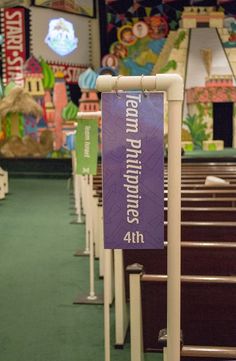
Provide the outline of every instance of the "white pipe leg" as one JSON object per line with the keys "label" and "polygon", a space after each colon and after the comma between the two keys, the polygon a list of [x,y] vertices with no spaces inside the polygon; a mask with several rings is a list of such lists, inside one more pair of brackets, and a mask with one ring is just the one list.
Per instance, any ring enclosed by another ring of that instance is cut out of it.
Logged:
{"label": "white pipe leg", "polygon": [[87,211],[87,207],[88,187],[87,183],[88,179],[87,181],[87,176],[82,176],[82,206],[84,215],[86,215]]}
{"label": "white pipe leg", "polygon": [[109,291],[109,282],[110,284],[109,275],[109,250],[104,250],[104,270],[105,268],[104,277],[104,339],[105,357],[105,361],[110,361],[111,357],[110,352],[110,312]]}
{"label": "white pipe leg", "polygon": [[126,300],[125,291],[124,270],[123,259],[123,255],[122,250],[114,250],[114,261],[115,283],[115,342],[117,346],[124,344],[127,331],[128,327],[128,310]]}
{"label": "white pipe leg", "polygon": [[140,279],[142,274],[143,266],[135,264],[127,267],[127,271],[129,272],[129,278],[130,300],[130,331],[131,353],[131,361],[143,361],[144,356],[143,353],[143,341],[142,320],[142,316],[141,293],[141,286]]}
{"label": "white pipe leg", "polygon": [[75,205],[77,217],[77,221],[78,223],[82,223],[81,210],[81,187],[80,180],[81,176],[76,174],[75,177]]}
{"label": "white pipe leg", "polygon": [[95,293],[95,280],[94,263],[94,248],[92,236],[90,238],[91,233],[89,232],[90,248],[89,260],[90,280],[90,286],[89,295],[87,298],[90,300],[96,300],[97,298],[96,294]]}
{"label": "white pipe leg", "polygon": [[92,239],[92,235],[90,234],[91,226],[91,221],[90,204],[89,185],[88,177],[86,175],[85,180],[85,185],[84,189],[85,197],[84,207],[85,213],[85,249],[84,254],[89,254],[90,250],[90,239]]}
{"label": "white pipe leg", "polygon": [[109,250],[111,249],[105,251],[107,251],[107,262],[108,266],[107,266],[109,277],[109,301],[110,305],[112,304],[114,297],[114,277],[113,260],[113,250]]}
{"label": "white pipe leg", "polygon": [[8,176],[8,172],[4,170],[0,167],[0,177],[4,178],[3,179],[3,183],[4,193],[7,194],[9,193],[9,189]]}
{"label": "white pipe leg", "polygon": [[163,350],[163,361],[167,361],[168,360],[167,355],[167,347],[164,347]]}
{"label": "white pipe leg", "polygon": [[4,184],[4,180],[3,176],[0,176],[0,200],[5,198],[5,191]]}
{"label": "white pipe leg", "polygon": [[169,108],[168,112],[169,116],[169,125],[170,123],[168,138],[168,227],[167,234],[168,240],[167,263],[168,282],[167,283],[167,354],[168,360],[175,361],[180,361],[180,321],[181,299],[180,290],[181,292],[181,229],[180,225],[181,207],[181,127],[182,103],[179,101],[169,101]]}
{"label": "white pipe leg", "polygon": [[92,209],[93,227],[93,235],[95,247],[95,258],[98,259],[100,258],[99,241],[99,228],[98,221],[99,223],[98,214],[98,206],[97,201],[98,203],[98,198],[96,197],[92,197]]}
{"label": "white pipe leg", "polygon": [[98,227],[98,232],[99,250],[99,276],[102,277],[104,276],[104,242],[103,223],[103,210],[102,206],[99,205],[97,209]]}

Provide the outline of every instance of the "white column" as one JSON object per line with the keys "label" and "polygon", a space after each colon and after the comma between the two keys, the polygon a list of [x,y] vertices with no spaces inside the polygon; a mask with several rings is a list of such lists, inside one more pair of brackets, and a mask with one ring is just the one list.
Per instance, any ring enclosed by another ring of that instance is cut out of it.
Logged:
{"label": "white column", "polygon": [[114,252],[114,261],[115,283],[115,343],[117,347],[124,345],[125,337],[127,332],[128,326],[128,310],[126,302],[125,288],[124,273],[123,254],[122,250],[117,250],[117,248]]}
{"label": "white column", "polygon": [[143,361],[143,342],[142,319],[142,314],[141,291],[141,287],[140,280],[143,270],[143,266],[138,264],[134,264],[127,267],[127,272],[129,272],[129,278],[130,300],[130,330],[131,352],[131,361]]}
{"label": "white column", "polygon": [[167,265],[168,280],[167,285],[167,359],[173,361],[180,361],[180,287],[181,264],[181,233],[180,223],[181,189],[181,117],[182,111],[181,106],[181,102],[177,101],[169,101],[169,114],[168,153],[168,228],[167,232],[168,238]]}

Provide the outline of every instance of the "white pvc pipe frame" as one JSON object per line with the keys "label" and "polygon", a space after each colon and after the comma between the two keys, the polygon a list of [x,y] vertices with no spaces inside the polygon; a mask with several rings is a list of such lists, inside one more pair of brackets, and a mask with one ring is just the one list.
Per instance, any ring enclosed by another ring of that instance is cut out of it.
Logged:
{"label": "white pvc pipe frame", "polygon": [[[95,284],[94,280],[95,276],[94,267],[94,250],[92,232],[92,228],[90,225],[89,240],[89,255],[90,275],[90,286],[89,295],[87,298],[88,300],[95,301],[97,298],[95,291]],[[77,114],[77,118],[82,119],[96,119],[101,117],[101,111],[96,111],[98,112],[78,112]],[[91,214],[87,214],[88,220],[90,223],[91,221]]]}
{"label": "white pvc pipe frame", "polygon": [[[168,275],[167,294],[167,326],[168,334],[167,361],[180,361],[180,295],[181,255],[180,249],[181,239],[181,162],[181,134],[182,114],[183,92],[183,79],[177,74],[158,74],[154,76],[123,76],[113,77],[110,75],[102,75],[97,78],[96,87],[99,92],[108,92],[122,90],[163,91],[167,92],[168,108],[168,226],[167,237],[168,241],[167,270]],[[110,327],[109,310],[109,304],[106,295],[106,260],[104,266],[104,311],[109,313],[104,316],[107,324],[104,325],[105,329],[105,361],[110,361],[110,333],[107,328]]]}
{"label": "white pvc pipe frame", "polygon": [[96,119],[101,117],[101,111],[98,111],[94,112],[78,112],[77,114],[77,118],[80,119]]}

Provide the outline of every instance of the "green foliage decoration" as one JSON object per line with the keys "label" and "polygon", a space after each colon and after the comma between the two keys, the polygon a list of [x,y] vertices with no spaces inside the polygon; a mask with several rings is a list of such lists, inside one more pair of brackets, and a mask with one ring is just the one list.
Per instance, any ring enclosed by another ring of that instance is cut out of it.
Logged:
{"label": "green foliage decoration", "polygon": [[227,97],[227,100],[230,102],[232,102],[232,96],[231,89],[229,89],[225,88],[225,93]]}
{"label": "green foliage decoration", "polygon": [[207,125],[202,118],[195,114],[193,115],[187,115],[186,119],[184,121],[183,119],[183,124],[187,126],[190,133],[192,137],[192,140],[194,145],[194,149],[201,149],[202,147],[202,143],[204,140],[208,140],[210,135],[206,133]]}
{"label": "green foliage decoration", "polygon": [[6,135],[8,139],[11,135],[11,115],[9,112],[6,117]]}
{"label": "green foliage decoration", "polygon": [[236,104],[234,102],[233,111],[233,116],[235,119],[236,115]]}
{"label": "green foliage decoration", "polygon": [[186,32],[182,30],[183,31],[180,31],[178,36],[174,43],[174,48],[179,49],[180,45],[185,38],[186,36]]}
{"label": "green foliage decoration", "polygon": [[160,69],[159,73],[166,73],[170,70],[172,69],[175,70],[177,69],[177,62],[174,60],[170,60],[165,66]]}
{"label": "green foliage decoration", "polygon": [[62,112],[62,116],[64,120],[75,120],[77,118],[78,108],[71,100],[63,109]]}
{"label": "green foliage decoration", "polygon": [[212,118],[213,116],[213,103],[197,103],[196,105],[198,112],[198,117],[202,119],[203,119],[205,115],[207,115]]}
{"label": "green foliage decoration", "polygon": [[22,139],[24,135],[24,118],[22,114],[19,114],[19,134]]}
{"label": "green foliage decoration", "polygon": [[198,112],[198,117],[201,119],[203,119],[205,112],[205,107],[203,103],[198,103],[196,104]]}
{"label": "green foliage decoration", "polygon": [[42,67],[43,79],[43,83],[44,89],[52,89],[54,85],[55,81],[55,77],[52,69],[46,62],[45,60],[41,58],[40,61],[40,66]]}

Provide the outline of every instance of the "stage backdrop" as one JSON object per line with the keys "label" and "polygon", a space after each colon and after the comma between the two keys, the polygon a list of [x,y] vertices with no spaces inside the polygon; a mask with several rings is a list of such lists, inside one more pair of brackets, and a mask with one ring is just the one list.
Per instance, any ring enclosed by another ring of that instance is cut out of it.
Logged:
{"label": "stage backdrop", "polygon": [[[94,19],[65,12],[53,10],[41,7],[32,7],[28,9],[21,7],[14,8],[1,8],[1,30],[0,35],[1,55],[0,112],[1,119],[0,128],[0,156],[23,157],[64,157],[70,156],[70,151],[73,147],[73,136],[77,127],[76,116],[79,106],[80,90],[78,83],[79,76],[92,64],[91,33]],[[27,97],[17,91],[10,92],[17,86],[25,90],[35,99],[31,106],[21,107],[22,101],[27,102]],[[8,113],[3,109],[15,99],[21,99],[13,111],[11,106]],[[38,109],[33,114],[28,109]],[[24,141],[27,136],[28,143]],[[13,141],[17,141],[16,145]]]}

